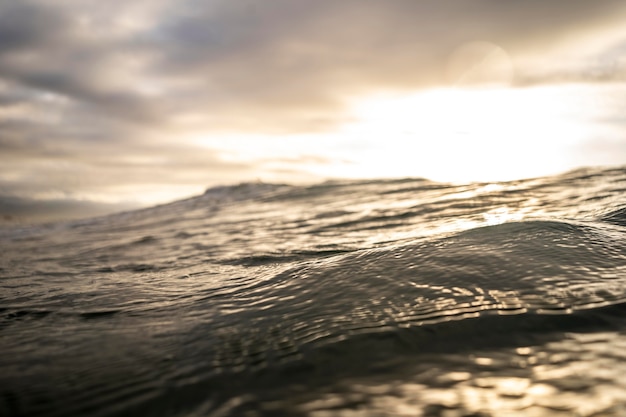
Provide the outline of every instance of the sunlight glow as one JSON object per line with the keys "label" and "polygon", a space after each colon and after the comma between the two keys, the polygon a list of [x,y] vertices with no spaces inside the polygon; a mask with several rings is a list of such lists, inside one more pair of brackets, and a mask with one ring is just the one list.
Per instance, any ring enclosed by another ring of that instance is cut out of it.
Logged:
{"label": "sunlight glow", "polygon": [[[607,106],[614,106],[607,98],[612,94],[600,88],[580,85],[561,85],[546,87],[513,88],[509,87],[435,89],[412,93],[369,96],[351,102],[350,121],[330,132],[282,136],[244,135],[223,137],[197,136],[192,139],[197,145],[218,150],[224,161],[246,164],[258,173],[257,180],[300,182],[317,178],[367,178],[422,177],[434,180],[462,183],[476,181],[502,181],[556,174],[579,166],[585,157],[584,148],[597,138],[611,139],[616,133],[609,131],[601,116],[607,114]],[[595,163],[589,158],[586,163]]]}
{"label": "sunlight glow", "polygon": [[486,180],[503,180],[555,173],[567,169],[567,149],[583,141],[590,133],[580,113],[581,105],[568,99],[562,90],[552,87],[525,89],[439,89],[404,97],[379,98],[365,102],[357,108],[359,122],[351,126],[348,132],[371,144],[371,153],[363,159],[363,167],[376,176],[400,176],[423,173],[430,178],[447,181]]}

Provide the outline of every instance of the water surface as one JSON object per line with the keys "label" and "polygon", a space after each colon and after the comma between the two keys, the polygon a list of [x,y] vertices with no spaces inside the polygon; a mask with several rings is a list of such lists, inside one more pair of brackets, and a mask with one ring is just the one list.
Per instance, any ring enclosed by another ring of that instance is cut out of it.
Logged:
{"label": "water surface", "polygon": [[0,229],[0,416],[618,416],[626,413],[626,168],[579,170],[558,176],[510,182],[455,185],[415,179],[328,182],[311,186],[252,184],[209,189],[204,195],[167,205],[88,220],[31,227]]}

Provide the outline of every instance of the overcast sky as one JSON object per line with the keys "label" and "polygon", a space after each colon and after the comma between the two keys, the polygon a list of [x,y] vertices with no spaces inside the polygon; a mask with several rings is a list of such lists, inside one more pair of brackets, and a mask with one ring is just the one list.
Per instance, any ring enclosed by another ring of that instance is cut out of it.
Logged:
{"label": "overcast sky", "polygon": [[584,165],[626,164],[626,3],[622,0],[262,0],[0,0],[0,214],[19,214],[22,207],[81,207],[117,208],[158,203],[202,192],[207,186],[248,181],[302,182],[331,177],[413,176],[456,181],[509,179],[513,176],[544,175]]}

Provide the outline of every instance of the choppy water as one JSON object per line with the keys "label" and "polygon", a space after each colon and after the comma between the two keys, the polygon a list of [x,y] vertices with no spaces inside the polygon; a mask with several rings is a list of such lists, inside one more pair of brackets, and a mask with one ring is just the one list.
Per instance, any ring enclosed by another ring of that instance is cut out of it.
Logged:
{"label": "choppy water", "polygon": [[91,220],[0,231],[0,416],[626,416],[626,168],[580,170],[554,177],[493,184],[450,185],[418,179],[330,182],[312,186],[253,184],[209,189],[205,195],[168,205]]}

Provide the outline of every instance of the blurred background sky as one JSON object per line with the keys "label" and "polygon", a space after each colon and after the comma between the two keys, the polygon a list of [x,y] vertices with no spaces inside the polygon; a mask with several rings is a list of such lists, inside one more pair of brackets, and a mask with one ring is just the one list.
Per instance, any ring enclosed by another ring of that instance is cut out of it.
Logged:
{"label": "blurred background sky", "polygon": [[250,181],[302,183],[337,178],[423,177],[443,182],[494,181],[553,174],[581,166],[626,164],[626,4],[623,0],[262,0],[0,0],[0,215],[8,221],[33,221],[86,216],[165,202],[201,193],[209,186]]}

